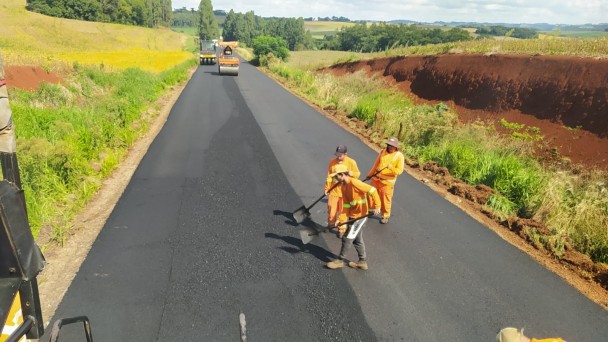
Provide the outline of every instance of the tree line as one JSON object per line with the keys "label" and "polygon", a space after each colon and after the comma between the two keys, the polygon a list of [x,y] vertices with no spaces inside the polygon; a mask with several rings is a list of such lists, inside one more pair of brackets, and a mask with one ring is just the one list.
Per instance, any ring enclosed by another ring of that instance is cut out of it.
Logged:
{"label": "tree line", "polygon": [[504,36],[523,39],[537,38],[538,34],[537,30],[528,28],[515,28],[503,26],[481,26],[476,29],[475,33],[481,35],[500,36]]}
{"label": "tree line", "polygon": [[333,16],[331,17],[319,17],[315,18],[311,17],[304,18],[305,21],[319,21],[332,22],[330,21],[337,22],[351,22],[351,20],[349,18],[341,16],[339,17]]}
{"label": "tree line", "polygon": [[172,7],[171,0],[26,0],[26,9],[35,12],[50,16],[89,21],[94,21],[115,23],[150,27],[163,26],[170,26],[172,18]]}
{"label": "tree line", "polygon": [[371,25],[359,24],[349,27],[344,27],[334,35],[326,35],[324,41],[320,43],[319,48],[333,50],[365,52],[375,52],[397,47],[436,44],[451,42],[472,40],[473,38],[468,31],[458,28],[454,28],[447,30],[442,30],[438,28],[421,28],[414,25],[375,23]]}
{"label": "tree line", "polygon": [[263,18],[257,15],[252,11],[245,13],[238,13],[230,10],[226,16],[223,26],[223,38],[227,41],[238,41],[250,46],[253,42],[255,38],[262,36],[269,36],[284,39],[289,50],[294,51],[314,48],[314,41],[311,34],[304,28],[304,19],[300,18]]}

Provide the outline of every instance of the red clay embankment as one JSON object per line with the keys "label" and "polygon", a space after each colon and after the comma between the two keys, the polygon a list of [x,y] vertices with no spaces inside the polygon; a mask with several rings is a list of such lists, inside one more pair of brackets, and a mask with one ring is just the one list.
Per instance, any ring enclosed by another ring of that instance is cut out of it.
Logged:
{"label": "red clay embankment", "polygon": [[[540,128],[547,141],[556,146],[562,155],[571,157],[573,161],[608,169],[608,59],[556,56],[451,54],[428,56],[405,56],[344,63],[329,67],[333,73],[342,74],[362,70],[383,75],[396,81],[400,89],[426,101],[448,102],[455,105],[465,121],[473,120],[473,116],[485,119],[496,120],[502,118]],[[563,126],[579,129],[574,131]]]}

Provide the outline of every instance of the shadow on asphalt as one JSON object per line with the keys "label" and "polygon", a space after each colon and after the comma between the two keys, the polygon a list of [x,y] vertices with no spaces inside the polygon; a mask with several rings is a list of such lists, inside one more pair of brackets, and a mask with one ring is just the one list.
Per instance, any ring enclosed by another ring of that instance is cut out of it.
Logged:
{"label": "shadow on asphalt", "polygon": [[274,210],[273,213],[276,216],[280,215],[283,216],[289,220],[284,221],[285,223],[290,225],[294,227],[298,226],[298,223],[294,220],[292,212],[287,212],[280,210]]}
{"label": "shadow on asphalt", "polygon": [[[281,240],[291,245],[292,246],[282,246],[278,248],[290,254],[304,253],[308,253],[314,256],[323,262],[327,262],[335,259],[337,256],[327,250],[312,243],[303,244],[301,240],[292,236],[283,236],[272,233],[265,233],[265,237]],[[321,226],[309,218],[304,219],[304,221],[299,224],[294,220],[292,212],[287,212],[280,210],[274,210],[273,213],[276,216],[282,216],[288,219],[283,222],[286,224],[293,227],[312,228],[319,232],[325,230],[325,227]]]}
{"label": "shadow on asphalt", "polygon": [[282,246],[278,248],[290,254],[304,253],[308,253],[314,256],[318,259],[324,262],[328,262],[337,258],[335,254],[330,252],[324,248],[318,246],[310,243],[303,246],[301,240],[291,236],[282,236],[277,234],[271,233],[265,233],[265,238],[271,238],[281,240],[291,245],[292,246]]}

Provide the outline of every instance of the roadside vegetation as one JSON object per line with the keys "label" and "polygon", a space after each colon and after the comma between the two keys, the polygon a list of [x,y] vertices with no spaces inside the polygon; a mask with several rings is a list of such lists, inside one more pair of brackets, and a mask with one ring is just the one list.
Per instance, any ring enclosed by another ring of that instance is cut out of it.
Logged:
{"label": "roadside vegetation", "polygon": [[164,29],[154,29],[123,25],[86,22],[53,18],[26,11],[19,0],[9,0],[0,4],[0,49],[3,57],[3,66],[22,65],[42,66],[47,72],[56,72],[64,79],[61,84],[42,84],[35,92],[9,88],[9,97],[16,129],[18,154],[22,183],[26,196],[30,225],[36,237],[43,227],[49,227],[55,241],[62,243],[70,226],[70,221],[100,187],[103,181],[120,162],[134,142],[147,131],[152,120],[159,112],[154,103],[173,86],[188,79],[189,70],[198,65],[191,37]]}
{"label": "roadside vegetation", "polygon": [[[533,127],[523,127],[503,120],[502,126],[512,131],[510,136],[498,135],[495,127],[484,123],[460,124],[454,111],[441,103],[434,106],[414,104],[412,100],[399,91],[386,85],[381,78],[371,78],[360,72],[341,77],[318,71],[319,63],[305,63],[297,55],[301,52],[293,52],[292,62],[285,63],[277,59],[268,64],[268,70],[288,86],[310,101],[322,107],[344,113],[365,123],[371,140],[380,143],[388,136],[397,136],[403,144],[403,151],[411,162],[415,160],[419,163],[433,162],[448,169],[452,175],[472,185],[485,184],[496,191],[485,204],[485,208],[497,219],[505,222],[517,217],[537,220],[548,227],[551,235],[541,234],[532,226],[525,228],[526,234],[537,247],[546,249],[559,258],[567,249],[572,248],[588,255],[593,261],[608,263],[608,174],[599,170],[574,172],[544,164],[532,155],[532,143],[543,138]],[[554,41],[526,40],[522,41],[477,41],[423,46],[386,51],[380,54],[350,54],[325,65],[364,58],[420,53],[426,54],[441,53],[456,49],[466,52],[552,53],[591,56],[608,54],[606,40],[590,40]],[[323,60],[323,57],[316,58],[305,52],[310,60]],[[319,57],[327,52],[318,52]]]}
{"label": "roadside vegetation", "polygon": [[150,121],[158,114],[158,109],[150,108],[166,89],[188,78],[188,69],[197,64],[195,60],[191,60],[157,74],[133,68],[115,72],[108,72],[96,67],[82,67],[76,64],[70,79],[62,85],[44,84],[34,92],[11,89],[10,93],[11,105],[18,138],[17,142],[22,183],[26,196],[30,224],[35,237],[44,225],[52,225],[55,239],[61,243],[68,228],[67,224],[99,188],[102,182],[120,162],[132,144],[148,130]]}

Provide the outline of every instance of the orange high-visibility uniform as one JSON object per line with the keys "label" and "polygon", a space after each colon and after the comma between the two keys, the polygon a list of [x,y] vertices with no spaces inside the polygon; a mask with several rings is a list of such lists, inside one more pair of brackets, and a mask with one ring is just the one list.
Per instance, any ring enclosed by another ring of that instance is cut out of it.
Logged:
{"label": "orange high-visibility uniform", "polygon": [[367,215],[370,209],[380,208],[381,202],[378,193],[374,187],[356,178],[349,178],[341,187],[343,202],[343,213],[349,218],[358,218]]}
{"label": "orange high-visibility uniform", "polygon": [[[344,164],[351,173],[353,177],[358,178],[360,175],[360,171],[355,160],[347,156],[345,156],[344,160],[340,161],[338,158],[334,158],[330,161],[327,174],[324,191],[325,192],[329,191],[328,196],[327,208],[328,214],[328,226],[333,226],[336,220],[343,222],[346,221],[346,214],[342,214],[343,208],[343,204],[341,187],[337,186],[330,191],[328,190],[338,182],[337,178],[329,176],[334,173],[333,169],[336,164]],[[347,227],[341,227],[342,232]]]}
{"label": "orange high-visibility uniform", "polygon": [[[380,153],[368,174],[367,177],[371,177],[377,170],[382,170],[379,174],[373,177],[371,184],[373,186],[378,190],[381,202],[381,212],[382,218],[388,219],[390,217],[391,209],[391,203],[394,190],[394,187],[397,177],[403,173],[404,167],[404,155],[398,150],[392,153],[388,153],[387,149],[383,149]],[[383,170],[382,169],[390,165],[390,169],[387,168]]]}

